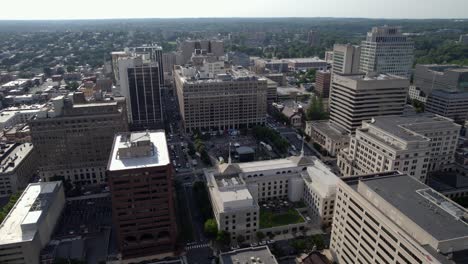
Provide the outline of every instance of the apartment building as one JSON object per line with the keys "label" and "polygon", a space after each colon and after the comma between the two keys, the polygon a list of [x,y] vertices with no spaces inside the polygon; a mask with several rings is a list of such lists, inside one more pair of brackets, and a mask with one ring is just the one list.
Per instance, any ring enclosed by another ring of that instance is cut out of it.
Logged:
{"label": "apartment building", "polygon": [[25,188],[28,184],[32,177],[36,172],[38,166],[36,153],[32,144],[28,143],[22,144],[0,143],[0,197],[7,197]]}
{"label": "apartment building", "polygon": [[360,67],[360,71],[366,73],[374,72],[395,75],[407,78],[409,78],[411,74],[411,70],[414,56],[414,42],[411,40],[401,32],[401,28],[392,26],[384,26],[380,27],[373,27],[371,31],[367,33],[366,40],[362,41],[361,48]]}
{"label": "apartment building", "polygon": [[376,117],[362,125],[351,138],[348,148],[344,149],[339,153],[337,162],[342,175],[346,176],[366,174],[397,170],[409,175],[424,183],[428,172],[441,169],[445,165],[453,163],[460,127],[451,120],[445,117],[429,114],[420,114],[418,115]]}
{"label": "apartment building", "polygon": [[205,72],[193,67],[188,67],[176,66],[174,73],[176,88],[180,111],[184,127],[186,131],[191,132],[196,129],[207,131],[213,130],[217,131],[231,129],[239,129],[245,127],[249,127],[265,123],[267,106],[268,86],[267,78],[257,76],[243,69],[234,69],[222,74],[218,74],[212,78]]}
{"label": "apartment building", "polygon": [[468,259],[468,211],[414,178],[397,172],[386,172],[384,173],[342,178],[338,181],[336,201],[330,244],[330,249],[337,263],[424,263],[433,264],[466,263]]}
{"label": "apartment building", "polygon": [[50,181],[56,176],[60,176],[67,180],[83,185],[106,183],[105,170],[115,133],[128,131],[125,106],[124,102],[114,100],[87,102],[83,99],[83,94],[76,93],[65,96],[60,96],[52,99],[51,107],[47,112],[45,117],[36,116],[29,122],[33,144],[38,156],[39,176],[45,181]]}
{"label": "apartment building", "polygon": [[385,74],[367,74],[345,75],[333,74],[332,79],[332,88],[330,96],[330,122],[342,128],[349,133],[353,133],[356,128],[360,127],[363,121],[369,120],[373,117],[389,115],[402,115],[406,101],[407,92],[409,85],[409,80],[398,76]]}
{"label": "apartment building", "polygon": [[112,201],[113,221],[117,230],[117,237],[119,249],[124,263],[135,262],[168,256],[172,256],[175,249],[177,236],[173,187],[173,172],[164,131],[149,131],[145,132],[120,133],[116,135],[114,141],[107,168],[107,173]]}
{"label": "apartment building", "polygon": [[0,263],[9,264],[40,264],[40,251],[48,244],[65,204],[64,188],[62,182],[58,181],[56,182],[42,182],[29,184],[23,192],[12,209],[8,214],[0,225]]}

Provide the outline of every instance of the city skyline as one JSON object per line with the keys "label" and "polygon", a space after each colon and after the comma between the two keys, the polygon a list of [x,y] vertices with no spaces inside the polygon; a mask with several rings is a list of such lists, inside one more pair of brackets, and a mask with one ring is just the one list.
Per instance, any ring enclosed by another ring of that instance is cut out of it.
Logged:
{"label": "city skyline", "polygon": [[[364,18],[417,19],[467,18],[465,11],[468,7],[468,2],[461,0],[438,1],[434,0],[424,1],[420,0],[408,2],[403,0],[388,1],[358,0],[351,1],[337,0],[324,2],[315,0],[298,0],[293,4],[278,0],[268,1],[259,0],[255,1],[240,0],[234,5],[226,1],[222,4],[214,0],[199,0],[195,6],[191,1],[185,1],[157,3],[147,0],[139,0],[133,5],[118,5],[107,0],[97,2],[89,0],[84,0],[71,11],[58,0],[45,0],[40,2],[28,1],[28,8],[24,8],[25,2],[9,2],[1,4],[4,10],[21,10],[21,12],[3,12],[0,16],[0,20],[63,20],[86,19],[119,19],[142,18],[210,18],[233,17],[239,18],[258,17],[323,17]],[[142,10],[142,6],[150,7]]]}

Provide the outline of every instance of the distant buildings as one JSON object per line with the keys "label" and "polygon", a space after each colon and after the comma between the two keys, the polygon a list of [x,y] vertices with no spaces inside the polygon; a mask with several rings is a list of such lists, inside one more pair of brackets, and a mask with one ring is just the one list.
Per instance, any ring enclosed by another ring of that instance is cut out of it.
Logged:
{"label": "distant buildings", "polygon": [[335,44],[333,48],[333,55],[332,72],[335,74],[355,74],[359,72],[360,59],[361,53],[361,47],[349,44]]}
{"label": "distant buildings", "polygon": [[115,133],[128,131],[128,125],[126,119],[125,105],[115,101],[106,101],[86,102],[82,94],[76,93],[65,97],[61,96],[52,99],[52,108],[48,110],[44,117],[38,116],[29,122],[31,131],[32,141],[38,154],[39,176],[45,181],[51,181],[56,176],[60,176],[67,180],[80,185],[106,183],[105,169]]}
{"label": "distant buildings", "polygon": [[156,255],[161,256],[170,256],[175,249],[177,236],[173,187],[173,168],[171,164],[164,131],[151,131],[116,134],[107,168],[107,173],[112,200],[113,220],[117,230],[118,245],[123,259],[135,259],[136,262],[151,258]]}
{"label": "distant buildings", "polygon": [[460,35],[459,42],[459,43],[467,45],[468,43],[468,34],[463,34],[465,35]]}
{"label": "distant buildings", "polygon": [[126,99],[127,110],[128,118],[131,128],[136,130],[160,128],[163,124],[163,115],[162,110],[160,78],[158,65],[149,61],[145,60],[141,57],[135,57],[119,58],[120,84],[120,92]]}
{"label": "distant buildings", "polygon": [[192,131],[196,129],[208,131],[209,130],[216,130],[239,129],[243,127],[249,127],[265,123],[267,104],[267,78],[259,77],[243,69],[236,69],[226,73],[213,75],[209,72],[200,70],[193,67],[186,68],[186,67],[177,66],[175,70],[175,82],[180,110],[184,126],[187,131]]}
{"label": "distant buildings", "polygon": [[456,65],[443,65],[431,64],[427,65],[417,64],[415,68],[413,83],[416,87],[420,88],[424,93],[426,97],[430,95],[433,90],[444,90],[452,92],[458,91],[461,92],[468,92],[468,67],[464,67]]}
{"label": "distant buildings", "polygon": [[414,45],[413,41],[409,40],[407,36],[403,35],[399,27],[387,26],[375,27],[369,32],[367,34],[366,40],[361,43],[360,71],[367,73],[374,72],[387,74],[391,74],[403,77],[409,78],[413,62]]}
{"label": "distant buildings", "polygon": [[308,32],[307,37],[308,44],[312,47],[316,47],[320,45],[320,36],[318,31],[312,31],[312,30]]}
{"label": "distant buildings", "polygon": [[172,72],[174,65],[179,65],[183,64],[182,60],[182,56],[180,52],[167,52],[169,53],[164,53],[162,54],[163,64],[163,71],[166,73],[172,73]]}
{"label": "distant buildings", "polygon": [[49,241],[63,209],[65,205],[65,197],[62,182],[59,181],[55,182],[44,182],[29,184],[19,198],[15,205],[0,226],[0,263],[13,263],[36,264],[40,263],[39,258],[41,249],[46,246]]}
{"label": "distant buildings", "polygon": [[0,197],[7,197],[25,188],[28,184],[32,177],[36,172],[38,164],[37,160],[36,153],[31,143],[23,144],[18,144],[0,143]]}
{"label": "distant buildings", "polygon": [[322,98],[329,98],[331,81],[331,72],[322,70],[316,72],[315,92]]}
{"label": "distant buildings", "polygon": [[370,120],[373,117],[388,115],[402,115],[406,101],[407,91],[409,84],[409,80],[398,76],[381,74],[377,75],[368,74],[346,75],[333,74],[332,79],[332,88],[330,96],[330,122],[339,126],[347,132],[352,133],[357,128],[361,126],[362,121]]}
{"label": "distant buildings", "polygon": [[250,65],[250,59],[249,55],[246,54],[241,52],[232,51],[227,53],[226,54],[226,61],[230,63],[231,65],[236,66],[238,65],[243,67],[248,68]]}
{"label": "distant buildings", "polygon": [[306,71],[310,69],[323,70],[327,70],[327,62],[316,57],[312,57],[308,58],[294,58],[274,59],[270,59],[258,58],[254,60],[254,68],[255,72],[260,74],[267,73],[285,73],[289,71]]}
{"label": "distant buildings", "polygon": [[457,122],[462,123],[468,119],[468,92],[453,92],[442,90],[434,90],[431,94],[427,99],[425,107],[425,111],[447,117],[453,119]]}
{"label": "distant buildings", "polygon": [[178,44],[180,52],[181,50],[183,64],[188,63],[191,59],[193,53],[197,50],[202,50],[208,53],[212,54],[217,57],[221,57],[224,56],[224,42],[220,40],[185,40]]}
{"label": "distant buildings", "polygon": [[388,172],[384,173],[342,178],[337,183],[337,193],[330,246],[335,261],[340,263],[465,263],[468,258],[468,227],[467,210],[430,188],[416,179],[397,172]]}
{"label": "distant buildings", "polygon": [[289,69],[292,71],[306,71],[310,69],[321,70],[326,70],[328,65],[327,62],[317,57],[312,57],[310,58],[290,58],[286,59],[288,62]]}
{"label": "distant buildings", "polygon": [[[207,171],[205,175],[207,182],[214,215],[219,229],[229,232],[231,236],[231,241],[235,241],[238,236],[242,235],[248,241],[255,239],[255,232],[260,231],[266,234],[271,233],[272,229],[260,226],[260,204],[274,199],[286,199],[290,202],[297,202],[302,199],[307,205],[310,212],[321,222],[330,223],[332,217],[334,200],[333,182],[335,175],[319,160],[301,155],[282,159],[234,164],[230,162],[218,165],[217,171]],[[304,228],[307,223],[301,223],[277,228],[273,230],[285,230],[284,232],[296,232]]]}

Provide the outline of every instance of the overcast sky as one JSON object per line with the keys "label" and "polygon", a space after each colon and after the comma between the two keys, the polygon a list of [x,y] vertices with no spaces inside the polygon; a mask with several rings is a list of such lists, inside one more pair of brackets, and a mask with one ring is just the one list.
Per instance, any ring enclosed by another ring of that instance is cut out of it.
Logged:
{"label": "overcast sky", "polygon": [[84,19],[125,18],[169,18],[192,17],[354,17],[377,18],[468,18],[468,0],[124,0],[0,0],[0,19]]}

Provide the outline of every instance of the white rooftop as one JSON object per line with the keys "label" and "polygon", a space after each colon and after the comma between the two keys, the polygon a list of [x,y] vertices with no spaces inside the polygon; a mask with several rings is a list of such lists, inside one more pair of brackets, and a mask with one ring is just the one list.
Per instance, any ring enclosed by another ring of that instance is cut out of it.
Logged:
{"label": "white rooftop", "polygon": [[237,163],[237,164],[243,173],[246,173],[260,171],[291,168],[296,167],[298,166],[296,162],[290,157],[289,158],[279,159],[261,161],[257,161],[244,163]]}
{"label": "white rooftop", "polygon": [[153,146],[152,155],[146,156],[127,158],[122,159],[118,156],[118,152],[119,148],[123,148],[128,147],[129,141],[125,140],[122,140],[122,137],[127,137],[129,134],[120,134],[116,135],[111,155],[108,166],[108,171],[114,171],[149,167],[162,166],[168,165],[170,161],[166,139],[165,132],[163,131],[150,131],[148,132],[136,132],[132,133],[131,137],[132,139],[139,135],[139,134],[143,135],[148,133],[151,142]]}
{"label": "white rooftop", "polygon": [[322,197],[327,196],[335,192],[337,183],[339,178],[331,171],[329,167],[328,167],[320,161],[316,160],[313,166],[309,166],[307,169],[307,173],[302,175],[305,179],[307,184],[311,184],[314,188]]}
{"label": "white rooftop", "polygon": [[50,205],[58,193],[61,182],[41,182],[29,184],[17,202],[0,226],[0,245],[29,241],[33,239],[37,231],[37,225],[43,215],[47,214]]}

